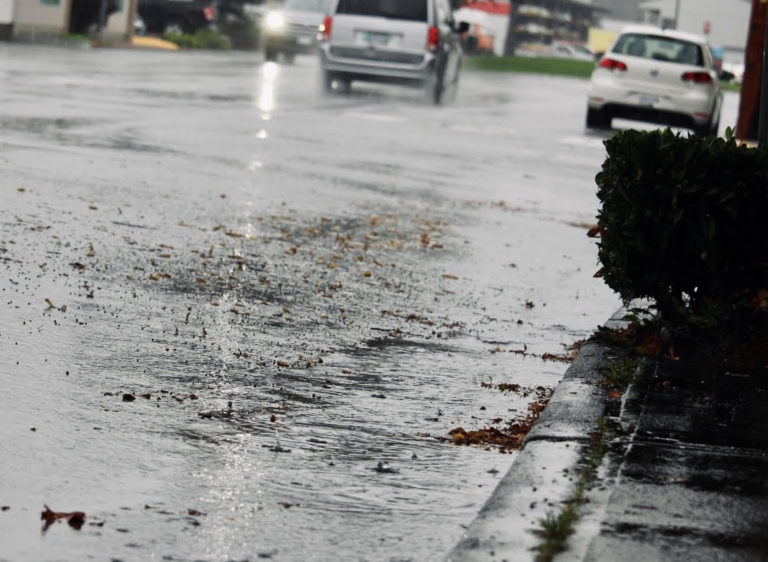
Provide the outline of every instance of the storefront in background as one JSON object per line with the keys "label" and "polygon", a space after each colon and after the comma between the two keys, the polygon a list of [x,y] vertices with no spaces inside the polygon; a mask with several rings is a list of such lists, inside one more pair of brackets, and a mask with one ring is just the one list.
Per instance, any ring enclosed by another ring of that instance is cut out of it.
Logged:
{"label": "storefront in background", "polygon": [[[128,41],[132,35],[136,10],[137,0],[0,0],[0,26],[5,26],[7,38],[32,38],[43,35],[58,36],[65,36],[74,34],[91,36],[99,33],[103,39]],[[104,25],[102,30],[100,25],[103,19]]]}

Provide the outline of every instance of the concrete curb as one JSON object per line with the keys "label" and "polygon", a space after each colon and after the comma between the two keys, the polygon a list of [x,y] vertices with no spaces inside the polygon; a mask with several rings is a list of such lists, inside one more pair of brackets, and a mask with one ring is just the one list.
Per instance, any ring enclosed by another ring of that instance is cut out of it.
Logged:
{"label": "concrete curb", "polygon": [[[531,532],[548,513],[557,512],[570,493],[583,447],[589,442],[590,434],[596,429],[598,421],[606,413],[607,393],[597,383],[601,380],[600,369],[621,357],[621,352],[593,339],[585,344],[573,364],[569,367],[542,416],[527,437],[519,455],[461,539],[445,559],[449,562],[474,562],[534,560],[535,556],[532,550],[539,542],[538,537]],[[604,326],[615,329],[626,324],[622,319],[626,312],[622,308]]]}

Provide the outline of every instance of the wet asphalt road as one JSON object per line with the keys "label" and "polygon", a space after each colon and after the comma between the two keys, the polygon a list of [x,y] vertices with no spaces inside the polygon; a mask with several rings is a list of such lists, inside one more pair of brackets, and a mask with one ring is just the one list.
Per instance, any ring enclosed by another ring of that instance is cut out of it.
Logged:
{"label": "wet asphalt road", "polygon": [[[593,277],[596,249],[585,233],[597,210],[593,178],[603,159],[602,139],[582,130],[586,83],[579,80],[465,73],[456,102],[436,109],[416,90],[360,85],[348,96],[321,96],[315,60],[301,57],[293,66],[262,65],[259,55],[82,50],[2,45],[0,49],[0,293],[3,305],[0,320],[0,531],[0,560],[439,560],[452,547],[515,456],[441,441],[454,428],[476,429],[525,417],[536,387],[553,388],[568,365],[543,358],[586,336],[618,307],[617,298]],[[45,503],[56,511],[85,511],[87,518],[79,532],[60,522],[41,533],[40,513]],[[500,384],[521,385],[516,391],[499,393]]]}

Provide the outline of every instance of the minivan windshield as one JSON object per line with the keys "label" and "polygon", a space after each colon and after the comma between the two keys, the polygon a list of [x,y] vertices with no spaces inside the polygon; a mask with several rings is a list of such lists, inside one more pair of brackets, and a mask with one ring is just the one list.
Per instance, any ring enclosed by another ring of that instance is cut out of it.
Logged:
{"label": "minivan windshield", "polygon": [[339,0],[336,12],[338,14],[343,14],[369,16],[374,16],[397,19],[427,22],[427,0]]}
{"label": "minivan windshield", "polygon": [[630,33],[622,36],[613,48],[613,52],[633,56],[669,62],[698,66],[704,66],[704,59],[701,47],[694,43],[674,38],[668,37],[635,33]]}
{"label": "minivan windshield", "polygon": [[285,10],[312,12],[318,12],[325,13],[329,12],[331,0],[287,0],[284,5]]}

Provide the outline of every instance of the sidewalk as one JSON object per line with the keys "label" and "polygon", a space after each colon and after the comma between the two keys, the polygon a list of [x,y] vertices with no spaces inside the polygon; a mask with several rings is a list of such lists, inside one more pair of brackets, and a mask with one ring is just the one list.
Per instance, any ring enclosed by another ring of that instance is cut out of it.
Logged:
{"label": "sidewalk", "polygon": [[[452,562],[536,560],[537,553],[531,549],[541,544],[539,519],[562,512],[570,500],[579,501],[579,516],[565,551],[554,557],[558,561],[677,561],[768,560],[768,380],[736,374],[685,373],[680,363],[643,361],[634,382],[622,398],[613,398],[601,385],[600,370],[620,358],[622,352],[595,341],[588,343],[568,371],[534,430],[530,433],[517,460],[448,558]],[[604,427],[599,467],[580,498],[574,494],[587,463],[594,462],[596,430]]]}

